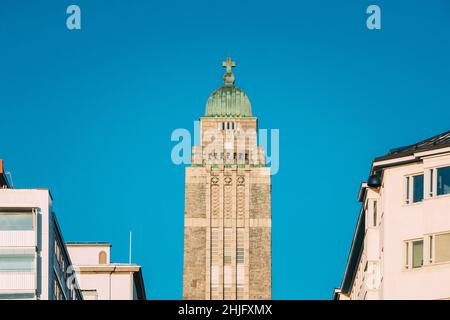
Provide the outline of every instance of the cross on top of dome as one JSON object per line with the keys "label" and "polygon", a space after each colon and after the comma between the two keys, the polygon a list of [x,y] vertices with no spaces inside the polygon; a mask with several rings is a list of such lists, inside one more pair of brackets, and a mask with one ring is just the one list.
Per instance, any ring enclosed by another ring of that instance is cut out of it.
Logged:
{"label": "cross on top of dome", "polygon": [[232,72],[232,68],[236,66],[236,63],[229,57],[223,62],[222,66],[226,68],[226,72],[223,77],[224,85],[227,87],[233,86],[235,81],[235,78],[233,73]]}
{"label": "cross on top of dome", "polygon": [[227,73],[231,73],[232,72],[232,68],[236,66],[235,60],[234,62],[229,56],[223,63],[223,67],[225,67]]}

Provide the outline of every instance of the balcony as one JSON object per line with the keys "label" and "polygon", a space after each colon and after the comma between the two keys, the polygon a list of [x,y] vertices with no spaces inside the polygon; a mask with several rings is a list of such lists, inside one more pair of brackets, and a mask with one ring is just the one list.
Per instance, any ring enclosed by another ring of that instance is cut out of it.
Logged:
{"label": "balcony", "polygon": [[0,291],[12,290],[16,291],[21,290],[36,290],[36,275],[34,271],[30,272],[0,272]]}
{"label": "balcony", "polygon": [[0,247],[32,247],[36,246],[35,231],[31,230],[32,231],[0,231]]}

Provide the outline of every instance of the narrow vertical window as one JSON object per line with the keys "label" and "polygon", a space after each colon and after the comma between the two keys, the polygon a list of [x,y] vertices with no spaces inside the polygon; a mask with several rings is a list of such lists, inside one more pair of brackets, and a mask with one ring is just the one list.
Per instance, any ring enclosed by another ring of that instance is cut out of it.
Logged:
{"label": "narrow vertical window", "polygon": [[421,241],[414,241],[412,244],[413,248],[412,265],[413,268],[419,268],[423,266],[423,240],[419,240]]}
{"label": "narrow vertical window", "polygon": [[211,259],[210,257],[211,263],[210,278],[211,286],[211,299],[219,299],[219,236],[217,227],[216,228],[211,229]]}
{"label": "narrow vertical window", "polygon": [[224,271],[223,278],[224,283],[223,294],[223,299],[228,300],[233,299],[232,276],[232,260],[233,248],[232,243],[233,237],[232,228],[224,228],[224,246],[223,273]]}
{"label": "narrow vertical window", "polygon": [[245,299],[244,293],[245,281],[245,271],[244,267],[245,257],[244,253],[245,247],[244,248],[245,239],[244,234],[245,236],[245,229],[241,228],[238,228],[237,231],[236,257],[236,299],[240,300]]}
{"label": "narrow vertical window", "polygon": [[377,225],[377,202],[375,199],[373,202],[373,226],[376,227]]}
{"label": "narrow vertical window", "polygon": [[99,264],[106,264],[107,256],[105,251],[101,251],[99,254]]}
{"label": "narrow vertical window", "polygon": [[424,174],[420,175],[413,176],[413,201],[414,203],[423,201],[424,196]]}

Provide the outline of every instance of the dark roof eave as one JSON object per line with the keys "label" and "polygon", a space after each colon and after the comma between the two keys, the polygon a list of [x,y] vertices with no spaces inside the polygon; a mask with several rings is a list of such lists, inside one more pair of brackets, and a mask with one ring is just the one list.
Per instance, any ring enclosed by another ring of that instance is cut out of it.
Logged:
{"label": "dark roof eave", "polygon": [[397,148],[386,155],[375,158],[375,161],[389,160],[413,155],[415,153],[433,150],[448,147],[450,147],[450,130],[434,136],[414,144],[403,147]]}

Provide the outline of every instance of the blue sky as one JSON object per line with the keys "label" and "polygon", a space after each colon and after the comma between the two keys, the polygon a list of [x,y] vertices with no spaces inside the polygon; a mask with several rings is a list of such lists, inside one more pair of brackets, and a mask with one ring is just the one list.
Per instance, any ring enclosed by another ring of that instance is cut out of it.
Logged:
{"label": "blue sky", "polygon": [[[202,1],[108,1],[104,0],[44,1],[0,0],[0,100],[1,124],[0,155],[13,175],[16,188],[47,187],[52,190],[56,212],[66,240],[104,240],[112,242],[114,262],[128,261],[128,231],[133,230],[133,261],[142,265],[149,299],[180,299],[182,287],[184,180],[184,167],[172,165],[170,154],[174,144],[169,138],[175,128],[193,129],[193,121],[203,115],[208,94],[221,85],[221,61],[230,55],[236,62],[236,84],[248,93],[261,128],[280,130],[280,172],[272,179],[273,249],[273,299],[330,299],[333,288],[340,285],[359,209],[356,198],[360,181],[367,179],[372,159],[392,148],[413,143],[449,129],[450,109],[450,43],[450,3],[445,0],[421,1]],[[382,30],[372,32],[365,27],[366,7],[377,3],[382,9]],[[82,31],[69,31],[66,27],[66,7],[74,3],[81,7]]]}

